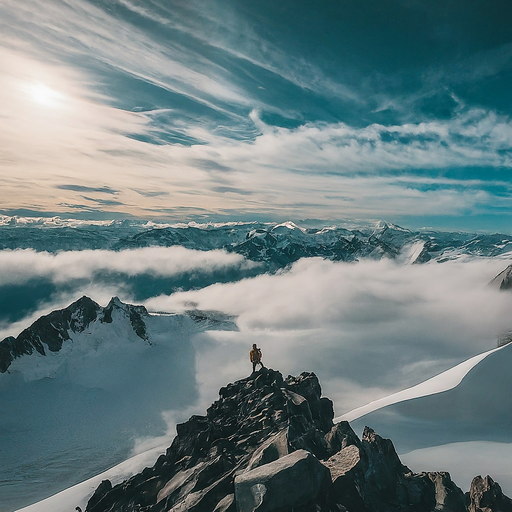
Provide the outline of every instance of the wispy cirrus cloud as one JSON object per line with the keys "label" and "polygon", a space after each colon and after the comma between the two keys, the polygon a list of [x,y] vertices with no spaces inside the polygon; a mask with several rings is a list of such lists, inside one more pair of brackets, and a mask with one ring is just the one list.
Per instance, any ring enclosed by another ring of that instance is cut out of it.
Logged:
{"label": "wispy cirrus cloud", "polygon": [[[407,116],[407,122],[346,122],[305,118],[295,110],[296,101],[285,102],[287,87],[310,91],[328,98],[317,85],[330,82],[319,67],[312,69],[312,60],[263,34],[262,27],[233,7],[222,12],[218,6],[202,9],[195,3],[174,7],[156,0],[142,4],[133,0],[94,5],[84,0],[51,1],[31,0],[22,4],[9,0],[0,6],[6,36],[0,45],[0,60],[3,71],[0,82],[5,102],[0,129],[5,144],[0,151],[0,169],[5,211],[23,210],[89,214],[107,207],[116,215],[180,217],[196,215],[274,217],[367,218],[386,217],[396,221],[403,215],[465,215],[506,209],[512,193],[502,171],[511,168],[512,125],[510,118],[493,110],[466,106],[461,102],[449,117]],[[357,96],[339,91],[340,98],[361,103]],[[114,199],[104,199],[106,190],[116,191]],[[271,84],[273,96],[260,91]],[[345,82],[337,80],[333,86],[345,88]],[[274,82],[278,74],[288,85]]]}

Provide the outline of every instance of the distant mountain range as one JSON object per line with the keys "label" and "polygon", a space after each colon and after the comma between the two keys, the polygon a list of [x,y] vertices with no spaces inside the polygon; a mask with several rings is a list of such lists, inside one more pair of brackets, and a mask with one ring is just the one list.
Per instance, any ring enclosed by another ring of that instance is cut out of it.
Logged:
{"label": "distant mountain range", "polygon": [[119,250],[146,247],[167,247],[179,245],[190,249],[203,250],[221,249],[240,254],[251,260],[266,263],[265,271],[281,268],[304,257],[322,257],[337,261],[355,261],[362,258],[398,258],[408,263],[422,263],[433,260],[441,262],[465,255],[474,256],[496,257],[512,252],[512,236],[501,234],[481,234],[424,230],[413,231],[381,221],[372,226],[350,229],[337,226],[329,226],[318,228],[302,227],[290,221],[279,224],[254,222],[160,225],[131,221],[104,223],[57,222],[25,223],[12,217],[8,222],[5,217],[0,224],[0,249],[32,248],[38,251],[57,251],[95,249]]}

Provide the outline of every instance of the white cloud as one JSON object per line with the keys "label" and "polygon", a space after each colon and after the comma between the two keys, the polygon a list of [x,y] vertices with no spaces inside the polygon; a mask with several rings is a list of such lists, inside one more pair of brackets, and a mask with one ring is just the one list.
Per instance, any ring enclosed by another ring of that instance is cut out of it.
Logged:
{"label": "white cloud", "polygon": [[[443,176],[445,168],[485,167],[511,168],[512,121],[492,111],[462,107],[450,119],[391,125],[372,124],[359,129],[344,123],[308,122],[294,129],[269,126],[258,117],[258,109],[266,112],[275,107],[261,104],[246,92],[228,69],[174,40],[164,42],[82,0],[57,3],[34,0],[24,3],[7,0],[0,8],[2,22],[16,27],[0,44],[1,87],[4,106],[0,120],[0,134],[4,142],[0,155],[0,182],[4,195],[3,208],[64,212],[103,209],[145,217],[163,216],[175,219],[208,213],[212,215],[265,215],[269,217],[368,218],[431,214],[456,215],[479,212],[490,207],[508,207],[510,187],[491,177],[478,181],[451,180]],[[235,130],[244,125],[244,139],[236,140],[225,134],[221,127],[203,118],[185,122],[179,113],[167,108],[150,112],[130,112],[110,106],[115,102],[98,92],[100,85],[81,57],[94,54],[105,67],[134,75],[166,91],[174,91],[233,117]],[[216,27],[211,33],[203,33],[205,44],[227,51],[233,48],[237,18],[210,11],[201,13],[200,20],[169,19],[174,31],[192,36],[200,22]],[[258,47],[258,36],[249,30],[244,45],[235,46],[242,58],[267,65],[307,88],[316,86],[301,83],[300,62],[283,68],[284,57],[275,47]],[[32,101],[29,89],[37,82],[56,92],[58,99],[51,108]],[[94,188],[100,185],[119,191],[109,201],[71,189],[57,188],[63,184]],[[164,143],[172,130],[197,143],[190,146]],[[124,5],[145,15],[156,11],[124,0]],[[67,63],[71,59],[83,65],[81,73]],[[489,191],[494,186],[502,187],[499,195]],[[155,137],[160,144],[141,142]],[[430,188],[419,182],[431,178]],[[157,119],[165,114],[164,127]],[[253,131],[248,129],[252,117]]]}
{"label": "white cloud", "polygon": [[208,273],[216,270],[252,268],[258,264],[249,261],[237,254],[230,254],[222,250],[205,251],[193,250],[178,246],[171,247],[153,247],[120,251],[96,250],[72,251],[56,253],[38,252],[31,249],[0,251],[0,285],[11,284],[21,284],[35,277],[46,277],[55,283],[63,283],[76,279],[92,279],[97,272],[116,272],[131,276],[142,274],[148,274],[162,278],[174,276],[188,272],[197,271]]}
{"label": "white cloud", "polygon": [[[162,310],[178,310],[189,307],[190,302],[197,303],[199,309],[216,309],[238,316],[239,333],[212,334],[219,339],[218,346],[208,345],[210,354],[205,361],[201,374],[221,385],[223,380],[234,378],[240,366],[248,366],[245,353],[254,341],[263,347],[264,363],[285,373],[295,374],[304,371],[315,371],[323,381],[324,392],[335,399],[337,414],[389,393],[417,383],[495,345],[497,335],[510,328],[509,312],[512,307],[512,295],[498,292],[485,284],[505,266],[504,262],[488,260],[405,266],[400,266],[390,261],[364,261],[354,264],[338,263],[317,259],[306,259],[298,262],[290,270],[273,276],[265,275],[231,284],[218,284],[199,290],[158,297],[147,301],[147,307]],[[207,389],[217,388],[212,382]]]}
{"label": "white cloud", "polygon": [[3,6],[4,19],[10,19],[16,24],[18,37],[25,41],[26,46],[31,45],[31,53],[38,54],[43,45],[63,59],[71,57],[83,58],[93,52],[97,59],[111,67],[130,74],[168,90],[183,94],[214,108],[219,108],[211,99],[221,100],[237,104],[247,104],[247,97],[232,84],[222,77],[223,70],[212,62],[174,41],[167,41],[164,45],[136,26],[116,16],[107,9],[102,9],[82,0],[69,0],[63,3],[29,0],[22,5],[8,0]]}

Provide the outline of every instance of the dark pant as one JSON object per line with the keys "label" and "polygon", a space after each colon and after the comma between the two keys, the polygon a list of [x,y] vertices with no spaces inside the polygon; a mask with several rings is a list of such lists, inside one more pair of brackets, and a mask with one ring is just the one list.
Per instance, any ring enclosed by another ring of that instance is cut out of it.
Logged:
{"label": "dark pant", "polygon": [[253,372],[257,371],[256,370],[256,365],[260,364],[259,365],[262,367],[260,368],[264,368],[264,366],[261,361],[253,361]]}

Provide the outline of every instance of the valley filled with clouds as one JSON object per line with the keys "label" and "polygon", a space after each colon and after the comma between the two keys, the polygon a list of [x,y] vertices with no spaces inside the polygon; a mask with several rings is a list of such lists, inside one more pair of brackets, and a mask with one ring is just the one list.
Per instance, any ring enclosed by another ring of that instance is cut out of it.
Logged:
{"label": "valley filled with clouds", "polygon": [[[437,376],[511,340],[512,184],[512,106],[509,99],[512,70],[511,6],[506,2],[387,1],[227,0],[22,0],[0,2],[0,328],[0,456],[0,512],[11,512],[106,470],[130,456],[169,445],[178,423],[207,409],[221,386],[251,374],[248,352],[254,342],[262,348],[264,364],[287,375],[315,371],[338,416]],[[366,416],[386,435],[398,436],[397,446],[420,471],[434,453],[461,475],[487,465],[484,454],[504,454],[495,464],[509,494],[512,482],[503,462],[510,450],[509,439],[491,424],[507,425],[507,357],[506,347],[482,359],[453,389],[391,405]],[[449,430],[457,423],[466,438],[460,445]],[[453,416],[460,413],[475,429],[470,430]],[[489,412],[487,423],[479,418],[478,407]],[[471,465],[460,454],[466,450],[474,454]],[[65,502],[62,512],[77,505]]]}

